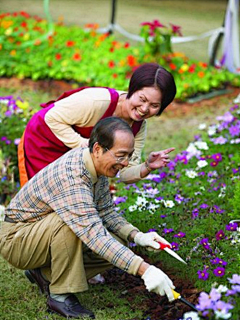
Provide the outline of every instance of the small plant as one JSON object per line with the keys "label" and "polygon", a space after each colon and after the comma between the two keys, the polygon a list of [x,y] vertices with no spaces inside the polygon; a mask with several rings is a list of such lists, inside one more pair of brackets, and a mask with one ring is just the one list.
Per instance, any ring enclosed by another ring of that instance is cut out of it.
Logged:
{"label": "small plant", "polygon": [[168,53],[172,53],[172,49],[171,40],[172,36],[179,35],[177,36],[182,36],[181,31],[180,32],[181,27],[176,25],[170,24],[170,27],[164,26],[161,22],[157,20],[153,20],[152,22],[145,22],[141,23],[142,28],[141,26],[140,34],[144,39],[145,40],[144,49],[146,54],[151,54],[151,55],[156,57],[156,56]]}

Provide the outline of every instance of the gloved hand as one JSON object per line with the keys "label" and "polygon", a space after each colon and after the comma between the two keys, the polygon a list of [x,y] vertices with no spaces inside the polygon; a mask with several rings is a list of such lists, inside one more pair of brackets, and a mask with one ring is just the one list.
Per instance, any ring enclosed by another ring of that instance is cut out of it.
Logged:
{"label": "gloved hand", "polygon": [[171,244],[155,232],[153,232],[145,233],[139,232],[135,235],[134,240],[134,241],[137,245],[145,247],[149,247],[148,250],[159,250],[160,248],[160,246],[158,242],[162,242],[161,243],[170,245],[171,248]]}
{"label": "gloved hand", "polygon": [[154,292],[162,296],[166,294],[168,299],[170,302],[174,301],[174,297],[173,294],[172,289],[176,289],[169,277],[163,272],[159,269],[154,266],[150,266],[144,273],[141,278],[143,279],[147,290],[150,292]]}

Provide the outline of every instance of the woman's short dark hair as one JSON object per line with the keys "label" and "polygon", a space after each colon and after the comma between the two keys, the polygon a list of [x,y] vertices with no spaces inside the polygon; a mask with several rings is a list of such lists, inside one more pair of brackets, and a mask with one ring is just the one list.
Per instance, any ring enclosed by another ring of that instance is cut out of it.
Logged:
{"label": "woman's short dark hair", "polygon": [[176,94],[176,87],[174,79],[171,73],[156,63],[147,63],[140,66],[134,71],[130,80],[127,97],[128,100],[136,91],[140,90],[145,87],[157,87],[161,91],[162,97],[161,103],[161,107],[157,115],[160,115],[164,110],[173,100]]}
{"label": "woman's short dark hair", "polygon": [[115,135],[116,131],[120,131],[129,132],[134,138],[132,130],[128,123],[124,120],[120,118],[116,117],[108,117],[98,121],[94,127],[91,133],[89,141],[89,148],[92,153],[94,144],[97,142],[104,148],[110,149],[113,147],[115,140]]}

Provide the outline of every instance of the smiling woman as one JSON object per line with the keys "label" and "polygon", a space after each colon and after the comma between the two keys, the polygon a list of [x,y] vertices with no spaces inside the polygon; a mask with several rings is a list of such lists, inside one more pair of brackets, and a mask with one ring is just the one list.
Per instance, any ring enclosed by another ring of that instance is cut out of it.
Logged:
{"label": "smiling woman", "polygon": [[161,114],[174,98],[176,93],[176,88],[174,80],[171,74],[162,67],[155,63],[148,63],[141,66],[135,70],[130,80],[128,92],[113,89],[104,87],[82,87],[62,94],[57,100],[42,104],[41,105],[43,109],[37,112],[28,123],[24,134],[19,145],[19,164],[21,185],[23,185],[40,170],[58,158],[70,149],[78,147],[87,147],[90,134],[97,121],[113,115],[123,119],[131,126],[135,139],[135,148],[133,156],[127,167],[121,170],[120,177],[122,181],[129,183],[137,181],[148,175],[150,171],[166,166],[169,161],[168,153],[174,150],[173,148],[150,153],[145,163],[140,163],[141,155],[145,140],[146,134],[146,120],[154,116]]}

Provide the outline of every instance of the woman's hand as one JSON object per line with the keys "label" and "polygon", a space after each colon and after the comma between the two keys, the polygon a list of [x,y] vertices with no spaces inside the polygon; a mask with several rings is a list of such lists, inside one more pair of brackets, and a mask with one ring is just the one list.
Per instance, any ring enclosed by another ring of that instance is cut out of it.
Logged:
{"label": "woman's hand", "polygon": [[166,167],[167,165],[170,161],[169,157],[169,153],[175,150],[175,148],[169,148],[161,151],[153,152],[150,153],[147,160],[147,164],[150,170],[148,171],[158,169],[162,167]]}

